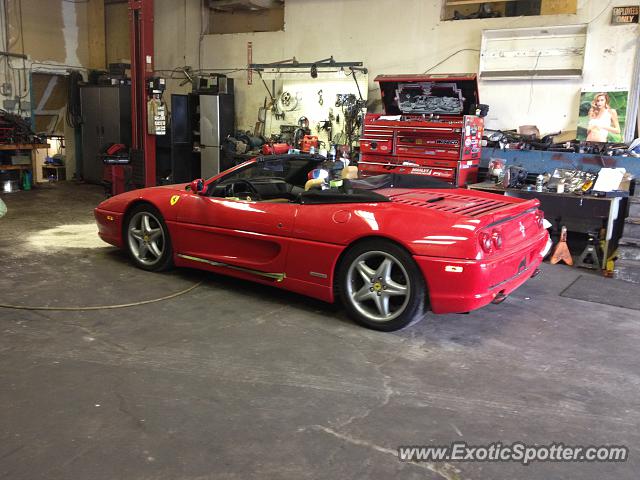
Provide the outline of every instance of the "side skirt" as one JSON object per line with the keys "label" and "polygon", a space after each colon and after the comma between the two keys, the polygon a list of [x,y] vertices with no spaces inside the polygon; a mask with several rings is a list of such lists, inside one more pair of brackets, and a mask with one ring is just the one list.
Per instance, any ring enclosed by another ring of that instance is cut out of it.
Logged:
{"label": "side skirt", "polygon": [[286,273],[272,273],[240,267],[224,263],[187,255],[181,254],[177,254],[177,256],[184,259],[198,262],[207,264],[212,266],[226,268],[267,278],[280,282],[286,278]]}

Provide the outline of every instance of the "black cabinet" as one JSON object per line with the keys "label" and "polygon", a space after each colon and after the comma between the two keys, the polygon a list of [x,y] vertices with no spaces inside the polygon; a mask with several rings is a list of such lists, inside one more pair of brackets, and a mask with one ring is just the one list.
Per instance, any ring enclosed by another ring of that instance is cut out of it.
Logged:
{"label": "black cabinet", "polygon": [[199,144],[197,133],[193,133],[197,126],[197,96],[175,94],[171,96],[171,119],[167,131],[167,135],[156,137],[157,145],[156,169],[158,176],[158,184],[167,184],[191,182],[192,180],[200,177],[200,154],[197,148],[194,148],[194,144]]}
{"label": "black cabinet", "polygon": [[165,138],[157,137],[157,161],[156,165],[159,178],[158,182],[163,184],[188,182],[199,177],[208,178],[232,166],[233,161],[227,157],[223,149],[224,140],[234,133],[234,123],[235,117],[234,98],[232,94],[216,94],[171,94],[171,120],[168,134]]}
{"label": "black cabinet", "polygon": [[88,85],[81,87],[82,135],[82,160],[80,170],[82,176],[85,181],[93,183],[102,183],[103,177],[103,164],[100,155],[106,145],[114,143],[121,143],[130,148],[131,142],[131,86],[109,85]]}

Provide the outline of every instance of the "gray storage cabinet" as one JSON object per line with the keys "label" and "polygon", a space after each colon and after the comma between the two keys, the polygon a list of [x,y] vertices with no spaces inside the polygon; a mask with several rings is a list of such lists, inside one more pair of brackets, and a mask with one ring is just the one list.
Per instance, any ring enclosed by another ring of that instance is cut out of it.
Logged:
{"label": "gray storage cabinet", "polygon": [[83,156],[80,171],[84,180],[91,183],[102,183],[103,177],[103,164],[100,156],[105,146],[114,143],[121,143],[130,148],[131,142],[131,86],[91,85],[81,87],[82,137],[82,150]]}

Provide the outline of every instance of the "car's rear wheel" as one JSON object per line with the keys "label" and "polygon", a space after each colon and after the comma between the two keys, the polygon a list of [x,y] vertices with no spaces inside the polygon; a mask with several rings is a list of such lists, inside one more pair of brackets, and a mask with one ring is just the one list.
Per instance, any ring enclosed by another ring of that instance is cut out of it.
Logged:
{"label": "car's rear wheel", "polygon": [[162,271],[172,267],[172,246],[167,227],[159,211],[151,205],[145,204],[136,207],[129,213],[125,232],[127,249],[131,259],[140,268],[151,271]]}
{"label": "car's rear wheel", "polygon": [[343,258],[337,272],[338,291],[347,312],[358,323],[369,328],[384,331],[395,331],[420,320],[424,314],[426,291],[424,279],[421,272],[410,254],[395,243],[380,239],[376,239],[363,242],[352,247]]}

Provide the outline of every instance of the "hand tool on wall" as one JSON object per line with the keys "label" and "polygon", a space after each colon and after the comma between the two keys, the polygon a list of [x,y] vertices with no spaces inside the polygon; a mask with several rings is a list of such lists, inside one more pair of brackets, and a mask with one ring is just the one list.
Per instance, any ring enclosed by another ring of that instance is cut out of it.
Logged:
{"label": "hand tool on wall", "polygon": [[265,97],[264,101],[263,106],[259,108],[258,115],[258,120],[255,125],[253,134],[257,137],[264,136],[266,120],[267,104],[267,98]]}

